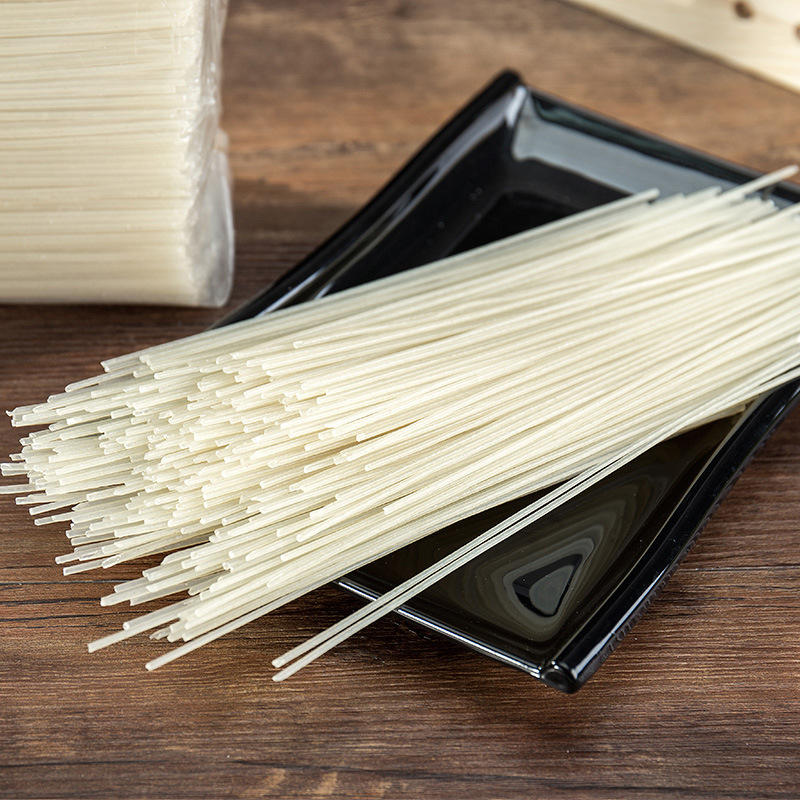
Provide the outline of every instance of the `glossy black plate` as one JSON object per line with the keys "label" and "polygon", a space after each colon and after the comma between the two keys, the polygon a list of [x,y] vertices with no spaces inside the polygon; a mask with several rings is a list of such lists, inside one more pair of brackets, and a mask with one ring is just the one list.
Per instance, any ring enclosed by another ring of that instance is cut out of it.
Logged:
{"label": "glossy black plate", "polygon": [[[757,449],[797,400],[800,383],[772,392],[735,419],[723,420],[663,443],[555,513],[524,530],[440,582],[401,610],[401,614],[568,693],[579,688],[614,649],[683,557],[715,507]],[[741,183],[755,174],[590,114],[528,88],[513,73],[503,73],[437,134],[365,208],[304,261],[222,323],[259,314],[409,268],[655,185],[664,194]],[[458,523],[341,580],[344,588],[372,597],[407,578],[531,500],[523,499]],[[772,191],[778,204],[798,201],[800,194],[786,185]]]}

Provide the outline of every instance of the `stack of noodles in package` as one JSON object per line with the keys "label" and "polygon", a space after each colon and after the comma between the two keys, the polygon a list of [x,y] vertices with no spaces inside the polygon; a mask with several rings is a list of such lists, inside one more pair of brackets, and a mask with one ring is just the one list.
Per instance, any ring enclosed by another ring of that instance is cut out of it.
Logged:
{"label": "stack of noodles in package", "polygon": [[0,9],[0,302],[113,302],[219,306],[228,298],[233,270],[233,232],[225,141],[219,129],[219,81],[222,31],[226,13],[226,0],[5,0]]}

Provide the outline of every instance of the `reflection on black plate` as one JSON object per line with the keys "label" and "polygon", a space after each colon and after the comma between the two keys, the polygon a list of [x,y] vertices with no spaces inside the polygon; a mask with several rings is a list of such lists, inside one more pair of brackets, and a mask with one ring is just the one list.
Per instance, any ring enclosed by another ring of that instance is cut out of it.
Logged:
{"label": "reflection on black plate", "polygon": [[[403,614],[488,655],[523,670],[562,691],[577,690],[611,652],[674,569],[725,492],[757,448],[794,403],[800,386],[790,385],[768,395],[737,418],[720,421],[660,445],[562,509],[526,529],[447,578],[401,609]],[[698,189],[713,183],[729,187],[753,176],[745,171],[607,121],[529,89],[512,73],[504,73],[443,128],[357,216],[286,276],[223,322],[248,317],[406,269],[643,189],[658,187],[664,194]],[[463,521],[348,576],[341,585],[366,596],[375,596],[433,562],[531,500],[526,498]],[[772,193],[779,205],[800,199],[795,190],[782,185]]]}

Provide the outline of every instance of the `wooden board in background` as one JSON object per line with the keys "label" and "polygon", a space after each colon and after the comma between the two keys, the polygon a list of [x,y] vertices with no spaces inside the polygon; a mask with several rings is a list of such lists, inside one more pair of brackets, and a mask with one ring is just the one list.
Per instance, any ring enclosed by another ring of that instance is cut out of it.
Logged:
{"label": "wooden board in background", "polygon": [[570,0],[577,4],[662,36],[796,91],[800,91],[800,5],[794,0]]}

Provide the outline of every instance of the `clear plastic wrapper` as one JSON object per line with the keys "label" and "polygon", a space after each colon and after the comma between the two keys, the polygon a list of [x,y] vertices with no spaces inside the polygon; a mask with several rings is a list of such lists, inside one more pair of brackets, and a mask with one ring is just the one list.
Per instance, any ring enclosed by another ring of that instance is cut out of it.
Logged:
{"label": "clear plastic wrapper", "polygon": [[0,143],[0,302],[92,302],[219,306],[228,299],[233,275],[233,230],[230,181],[225,137],[220,128],[221,43],[227,8],[227,0],[139,0],[135,4],[109,0],[25,0],[0,4],[0,117],[4,118]]}

